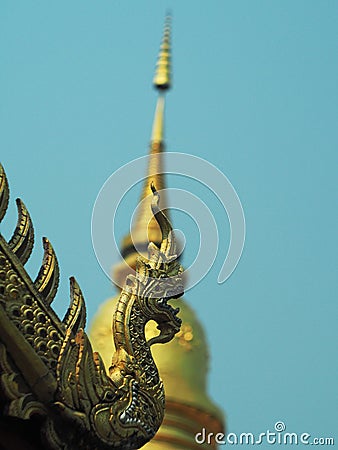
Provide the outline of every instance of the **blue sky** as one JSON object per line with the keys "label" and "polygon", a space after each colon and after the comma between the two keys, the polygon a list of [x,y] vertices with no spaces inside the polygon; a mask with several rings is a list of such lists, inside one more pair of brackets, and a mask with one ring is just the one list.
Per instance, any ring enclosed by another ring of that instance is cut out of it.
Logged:
{"label": "blue sky", "polygon": [[[75,274],[85,295],[91,317],[99,303],[115,293],[95,259],[90,236],[91,212],[97,195],[104,182],[120,166],[147,152],[156,97],[151,84],[162,31],[164,15],[168,7],[173,11],[173,90],[167,95],[166,130],[167,150],[190,153],[210,161],[226,174],[240,196],[246,217],[247,237],[242,259],[233,275],[221,286],[215,281],[225,256],[229,229],[226,218],[219,204],[207,190],[174,176],[169,177],[168,185],[192,190],[208,204],[222,233],[220,251],[208,276],[185,296],[197,312],[206,330],[211,350],[210,392],[227,414],[229,432],[263,432],[282,419],[290,432],[307,432],[314,436],[335,436],[338,404],[337,371],[337,207],[337,50],[338,9],[336,1],[222,1],[204,2],[154,1],[134,2],[110,1],[4,1],[0,5],[0,87],[1,159],[9,178],[12,202],[3,231],[8,238],[15,224],[14,198],[20,196],[29,208],[36,229],[37,243],[28,268],[34,279],[42,256],[40,238],[46,234],[53,244],[60,263],[62,280],[55,307],[61,316],[68,305],[68,277]],[[127,212],[120,217],[119,238],[125,234],[130,219]],[[188,262],[196,250],[196,237],[192,234],[186,256]],[[174,219],[183,232],[188,223],[178,214]]]}

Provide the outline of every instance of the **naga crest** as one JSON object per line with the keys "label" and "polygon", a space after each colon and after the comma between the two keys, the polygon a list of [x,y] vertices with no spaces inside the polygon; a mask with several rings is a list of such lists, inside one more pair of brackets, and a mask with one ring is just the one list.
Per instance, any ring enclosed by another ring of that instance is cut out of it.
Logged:
{"label": "naga crest", "polygon": [[[182,268],[177,259],[174,234],[168,220],[159,207],[159,195],[152,184],[153,197],[152,210],[162,232],[162,241],[159,248],[151,242],[148,247],[149,259],[139,256],[135,276],[128,275],[113,317],[113,335],[116,349],[112,357],[112,365],[107,371],[98,353],[93,351],[89,340],[84,330],[86,319],[85,303],[79,286],[74,278],[70,279],[71,305],[62,321],[50,306],[57,292],[59,277],[58,263],[53,248],[48,239],[43,238],[44,254],[42,266],[34,282],[23,267],[32,252],[34,241],[34,231],[28,211],[21,200],[17,200],[18,222],[12,238],[7,242],[0,234],[0,415],[6,417],[27,420],[38,418],[44,448],[57,450],[94,449],[138,449],[152,438],[161,424],[164,416],[164,388],[151,353],[151,344],[169,342],[180,329],[181,321],[177,316],[178,309],[173,309],[168,302],[172,298],[179,298],[183,293]],[[9,191],[5,172],[0,164],[0,222],[4,216],[8,205]],[[147,341],[144,329],[149,319],[157,322],[159,335]]]}

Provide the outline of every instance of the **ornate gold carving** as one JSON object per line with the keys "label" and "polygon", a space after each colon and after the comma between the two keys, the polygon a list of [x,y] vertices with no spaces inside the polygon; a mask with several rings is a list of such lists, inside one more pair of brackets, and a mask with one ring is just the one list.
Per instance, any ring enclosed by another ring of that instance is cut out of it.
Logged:
{"label": "ornate gold carving", "polygon": [[[108,375],[99,354],[92,351],[91,344],[84,330],[86,319],[85,303],[79,286],[74,278],[70,279],[71,295],[71,304],[62,322],[57,316],[50,305],[57,291],[59,273],[57,260],[53,248],[46,237],[43,242],[45,252],[42,266],[34,284],[23,266],[29,257],[33,244],[33,228],[28,212],[22,202],[18,200],[19,220],[12,239],[7,243],[0,234],[0,393],[6,400],[5,410],[1,413],[23,419],[29,419],[33,413],[45,416],[42,434],[46,447],[54,450],[67,449],[137,449],[152,438],[161,424],[164,414],[164,389],[150,350],[152,344],[169,342],[180,329],[181,321],[177,316],[179,308],[173,309],[167,301],[183,295],[182,268],[177,260],[174,235],[169,221],[159,208],[159,196],[152,184],[153,197],[152,212],[162,231],[162,241],[159,249],[153,242],[148,245],[149,258],[138,258],[136,276],[128,276],[117,306],[113,321],[114,339],[116,349]],[[8,185],[2,168],[0,174],[0,216],[4,214],[8,201]],[[157,321],[159,335],[146,342],[144,330],[146,323],[151,320]]]}
{"label": "ornate gold carving", "polygon": [[47,238],[43,238],[44,256],[42,266],[36,279],[34,283],[37,289],[44,299],[47,304],[50,304],[53,300],[56,294],[59,282],[59,269],[57,260],[53,248],[51,244]]}
{"label": "ornate gold carving", "polygon": [[8,354],[4,345],[0,341],[0,366],[1,372],[0,381],[0,388],[7,400],[6,410],[5,413],[10,416],[17,417],[23,419],[29,419],[34,414],[46,415],[47,411],[46,407],[40,402],[39,403],[31,392],[29,387],[21,375],[20,375],[18,370],[11,358]]}
{"label": "ornate gold carving", "polygon": [[30,217],[28,212],[22,200],[18,199],[16,200],[18,212],[18,220],[16,228],[12,237],[8,244],[13,253],[17,255],[23,264],[25,264],[29,257],[31,253],[34,243],[34,232]]}
{"label": "ornate gold carving", "polygon": [[7,178],[4,171],[3,167],[0,163],[0,222],[1,222],[6,212],[8,204],[9,198],[9,191]]}

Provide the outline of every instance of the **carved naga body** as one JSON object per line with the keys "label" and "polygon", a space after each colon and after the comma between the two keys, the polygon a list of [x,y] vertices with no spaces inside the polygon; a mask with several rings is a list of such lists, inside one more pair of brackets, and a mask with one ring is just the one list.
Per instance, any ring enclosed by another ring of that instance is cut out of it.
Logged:
{"label": "carved naga body", "polygon": [[[34,234],[29,214],[21,200],[17,200],[19,219],[13,236],[8,243],[0,234],[0,394],[5,400],[1,405],[3,415],[28,420],[35,414],[41,417],[44,446],[53,449],[138,449],[152,438],[161,424],[164,413],[164,389],[151,353],[151,344],[169,342],[180,329],[181,320],[177,317],[178,309],[173,309],[167,301],[183,295],[182,268],[177,260],[174,236],[169,221],[159,208],[159,195],[152,185],[153,194],[152,211],[162,231],[162,242],[159,248],[151,242],[148,247],[149,259],[139,257],[135,276],[128,275],[113,318],[113,332],[116,349],[108,375],[99,354],[92,351],[90,342],[84,330],[86,318],[85,305],[81,291],[75,279],[71,278],[71,304],[62,322],[50,306],[57,291],[59,276],[58,264],[51,243],[44,238],[44,257],[42,266],[36,280],[32,281],[24,268],[33,248]],[[9,195],[7,179],[0,165],[0,222],[4,216],[7,208]],[[145,325],[150,320],[155,320],[158,325],[159,335],[147,341],[145,335]]]}

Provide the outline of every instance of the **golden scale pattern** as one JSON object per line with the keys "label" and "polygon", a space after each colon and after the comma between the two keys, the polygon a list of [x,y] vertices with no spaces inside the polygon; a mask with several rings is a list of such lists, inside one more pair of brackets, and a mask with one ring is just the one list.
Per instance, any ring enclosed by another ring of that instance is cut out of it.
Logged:
{"label": "golden scale pattern", "polygon": [[[56,294],[59,280],[59,268],[53,248],[48,239],[43,238],[44,254],[41,268],[34,283],[24,268],[32,250],[34,242],[34,231],[28,211],[21,200],[17,199],[18,221],[13,236],[8,243],[0,234],[0,395],[7,400],[2,414],[22,419],[28,419],[34,414],[38,414],[44,418],[41,437],[45,448],[54,450],[97,449],[138,449],[152,438],[161,424],[164,416],[164,388],[150,350],[151,344],[169,342],[180,329],[181,321],[177,316],[178,308],[174,310],[167,301],[171,298],[179,298],[183,293],[182,268],[177,260],[174,236],[169,222],[158,206],[160,197],[153,185],[152,212],[162,231],[162,241],[159,249],[155,244],[149,243],[149,259],[139,258],[135,277],[129,276],[122,291],[113,320],[115,350],[108,376],[99,354],[93,351],[89,340],[84,330],[86,319],[85,303],[79,286],[74,278],[70,278],[71,296],[71,305],[62,321],[50,306]],[[0,164],[0,222],[5,215],[9,198],[9,190],[5,172]],[[144,333],[144,325],[151,320],[155,320],[160,331],[159,335],[147,342]]]}

